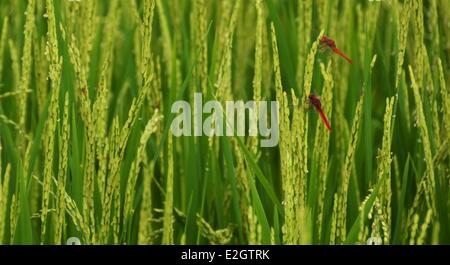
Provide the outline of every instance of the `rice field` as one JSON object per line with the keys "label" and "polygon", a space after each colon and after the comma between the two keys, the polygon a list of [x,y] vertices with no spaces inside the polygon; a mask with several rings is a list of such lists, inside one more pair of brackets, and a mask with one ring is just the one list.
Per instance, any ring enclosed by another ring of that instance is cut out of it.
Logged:
{"label": "rice field", "polygon": [[[65,244],[69,237],[78,237],[83,244],[366,244],[368,240],[378,240],[383,244],[450,244],[450,16],[449,0],[360,1],[355,0],[69,0],[1,0],[0,5],[0,244]],[[201,93],[204,101],[277,101],[279,142],[275,147],[261,147],[262,136],[174,136],[170,127],[177,114],[171,111],[173,103],[182,100],[193,105],[195,93]],[[323,111],[333,130],[328,131],[317,112],[307,110],[305,102],[311,93],[320,96]],[[337,47],[351,59],[352,63],[332,52],[323,52],[321,41],[324,35],[334,40]]]}

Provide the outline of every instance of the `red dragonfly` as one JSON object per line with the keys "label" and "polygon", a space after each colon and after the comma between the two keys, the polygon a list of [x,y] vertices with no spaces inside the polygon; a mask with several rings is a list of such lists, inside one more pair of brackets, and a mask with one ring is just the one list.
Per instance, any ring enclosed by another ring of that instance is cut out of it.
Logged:
{"label": "red dragonfly", "polygon": [[331,39],[324,35],[323,35],[321,39],[320,40],[320,50],[324,51],[328,48],[329,48],[335,53],[341,56],[347,60],[350,64],[352,64],[352,60],[350,59],[337,48],[335,43],[334,40]]}
{"label": "red dragonfly", "polygon": [[313,105],[316,110],[319,114],[327,129],[331,132],[332,129],[331,128],[330,124],[327,119],[324,113],[323,112],[320,99],[315,95],[311,93],[308,97],[309,101],[310,104]]}

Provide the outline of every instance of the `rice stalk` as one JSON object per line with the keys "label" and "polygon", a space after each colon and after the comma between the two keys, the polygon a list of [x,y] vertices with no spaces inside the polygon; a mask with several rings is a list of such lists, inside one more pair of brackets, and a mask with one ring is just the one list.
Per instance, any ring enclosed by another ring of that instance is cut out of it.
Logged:
{"label": "rice stalk", "polygon": [[287,94],[283,90],[281,78],[279,56],[278,48],[274,24],[272,22],[271,27],[271,31],[273,55],[273,63],[274,67],[276,98],[280,105],[279,125],[280,127],[280,160],[283,191],[283,201],[285,216],[284,224],[282,228],[283,236],[283,243],[288,244],[294,244],[293,233],[289,233],[290,227],[296,227],[294,224],[295,220],[294,203],[294,179],[290,173],[291,158],[290,151],[290,139],[289,134],[290,128],[290,124]]}
{"label": "rice stalk", "polygon": [[[256,103],[256,115],[255,125],[258,121],[259,113],[258,113],[260,102],[262,98],[262,65],[263,56],[262,58],[263,42],[263,31],[265,27],[265,19],[264,8],[262,0],[256,0],[255,4],[257,12],[257,17],[255,39],[255,69],[253,79],[253,99]],[[258,144],[259,142],[257,137],[249,137],[249,144],[250,148],[255,156],[258,157]],[[257,134],[258,129],[254,128],[255,130],[254,134]]]}
{"label": "rice stalk", "polygon": [[173,150],[172,136],[169,132],[168,139],[168,147],[169,153],[168,157],[167,176],[165,194],[164,210],[163,223],[163,227],[162,244],[166,245],[170,245],[174,243],[173,232],[173,224],[174,220],[173,215],[173,193],[174,169],[173,167],[174,165],[172,149]]}
{"label": "rice stalk", "polygon": [[161,85],[157,83],[159,82],[162,75],[161,74],[160,63],[158,60],[155,64],[151,48],[151,43],[153,28],[153,20],[155,4],[155,1],[147,1],[143,4],[145,4],[144,16],[143,28],[141,29],[143,41],[142,45],[140,49],[143,55],[143,68],[141,69],[142,75],[142,85],[143,89],[150,90],[148,94],[148,99],[151,104],[152,109],[150,110],[153,111],[161,107],[162,95]]}
{"label": "rice stalk", "polygon": [[140,144],[138,149],[136,158],[133,163],[130,172],[130,177],[127,184],[126,189],[125,195],[124,214],[126,220],[130,221],[134,210],[132,207],[133,201],[133,194],[138,176],[141,169],[141,165],[146,157],[145,156],[145,152],[148,140],[152,134],[156,132],[159,126],[162,116],[157,109],[151,118],[148,122],[140,139]]}
{"label": "rice stalk", "polygon": [[412,0],[406,0],[403,5],[401,10],[401,14],[398,14],[397,17],[400,18],[398,29],[399,29],[397,36],[398,46],[398,53],[397,57],[395,87],[398,90],[404,59],[405,52],[407,43],[407,39],[408,33],[410,16],[412,8]]}
{"label": "rice stalk", "polygon": [[[320,239],[322,235],[322,227],[324,216],[324,200],[326,192],[326,188],[328,169],[328,151],[330,143],[330,133],[324,129],[322,124],[317,122],[314,146],[314,150],[317,150],[313,155],[312,159],[319,168],[318,171],[319,183],[318,187],[319,191],[318,204],[318,214],[316,222],[318,231],[318,238]],[[320,65],[322,74],[324,78],[324,84],[322,92],[323,102],[323,110],[326,116],[330,120],[332,120],[332,104],[334,83],[332,74],[331,63],[329,63],[326,69],[324,64]]]}
{"label": "rice stalk", "polygon": [[432,216],[432,212],[433,213],[431,209],[428,209],[426,216],[424,221],[420,227],[420,232],[417,239],[416,244],[419,245],[423,245],[426,235],[428,229],[431,221]]}
{"label": "rice stalk", "polygon": [[62,242],[62,236],[64,231],[65,223],[66,202],[65,195],[65,191],[67,175],[68,161],[68,149],[70,133],[69,120],[69,99],[67,91],[66,93],[64,103],[64,112],[62,118],[63,119],[62,126],[60,141],[58,175],[57,182],[56,211],[56,215],[57,219],[55,224],[56,228],[53,242],[58,243]]}
{"label": "rice stalk", "polygon": [[117,189],[118,183],[117,177],[116,177],[119,165],[117,165],[118,161],[118,154],[117,153],[120,147],[119,145],[120,143],[119,121],[117,116],[115,116],[112,122],[110,132],[109,143],[110,157],[108,167],[109,172],[108,176],[108,180],[106,184],[105,183],[105,188],[102,203],[103,204],[101,218],[102,218],[101,223],[98,239],[99,242],[108,242],[110,232],[109,231],[111,223],[111,208],[113,203],[114,193]]}
{"label": "rice stalk", "polygon": [[[308,172],[307,163],[307,117],[303,111],[298,108],[294,109],[292,124],[292,129],[289,120],[289,111],[287,107],[287,97],[285,93],[282,100],[282,87],[279,66],[278,51],[274,26],[272,25],[272,45],[274,57],[274,68],[277,92],[277,99],[281,99],[280,132],[280,149],[282,160],[282,164],[286,164],[286,171],[282,172],[284,182],[285,222],[283,229],[283,239],[286,244],[308,243],[311,239],[311,235],[307,231],[309,224],[309,210],[305,204],[306,178]],[[318,44],[323,33],[323,30],[317,39],[312,45],[305,68],[304,98],[306,99],[309,94],[311,89],[312,71],[314,64],[314,58],[317,51]],[[292,90],[292,97],[294,106],[299,104]],[[300,159],[294,159],[290,156],[294,152]],[[288,233],[289,230],[298,232]],[[283,162],[283,156],[287,157]],[[287,138],[286,142],[283,138]],[[302,229],[301,233],[298,229]]]}
{"label": "rice stalk", "polygon": [[[359,231],[358,238],[358,242],[362,244],[365,243],[366,239],[368,236],[368,226],[365,226],[364,218],[361,218],[360,221]],[[360,215],[363,215],[368,201],[373,192],[373,189],[369,189],[367,195],[362,202],[359,208]],[[371,219],[371,214],[373,207],[373,206],[369,209],[368,219]]]}
{"label": "rice stalk", "polygon": [[307,54],[307,48],[310,41],[309,40],[311,36],[312,28],[312,20],[313,4],[311,0],[299,0],[299,15],[297,18],[297,33],[299,40],[298,39],[299,46],[297,66],[296,80],[299,85],[303,84],[304,76],[303,77],[304,71],[304,62],[306,58]]}
{"label": "rice stalk", "polygon": [[44,112],[45,102],[48,95],[48,78],[47,80],[48,74],[48,59],[45,54],[46,44],[46,40],[44,37],[40,38],[36,33],[34,36],[33,52],[34,62],[34,73],[35,73],[34,77],[36,81],[36,95],[38,108],[38,112],[40,113]]}
{"label": "rice stalk", "polygon": [[256,37],[255,32],[255,19],[257,25],[257,10],[250,3],[255,0],[250,1],[246,1],[250,4],[242,4],[242,8],[239,9],[238,19],[235,31],[236,47],[232,56],[234,64],[240,66],[234,69],[241,69],[238,71],[232,71],[232,91],[235,96],[243,96],[245,91],[240,88],[244,87],[251,80],[250,75],[246,74],[248,57],[253,54],[252,52],[255,46]]}
{"label": "rice stalk", "polygon": [[86,243],[90,242],[90,230],[89,226],[84,220],[82,215],[78,209],[76,202],[73,200],[67,192],[64,193],[65,199],[66,211],[68,215],[69,215],[77,230],[78,231],[82,232],[83,237],[81,238],[85,241],[82,242]]}
{"label": "rice stalk", "polygon": [[101,61],[101,70],[97,93],[97,96],[92,107],[92,122],[96,132],[95,136],[96,147],[95,151],[99,166],[97,174],[98,185],[101,198],[103,200],[107,172],[108,150],[106,128],[107,130],[108,106],[110,93],[108,89],[111,85],[112,68],[113,62],[114,41],[114,37],[118,22],[117,15],[118,17],[117,10],[118,1],[112,1],[111,5],[108,11],[107,19],[108,23],[104,27],[104,35],[105,37],[102,43],[104,53],[101,54],[100,63]]}
{"label": "rice stalk", "polygon": [[[305,99],[308,97],[311,91],[311,87],[313,75],[313,70],[314,66],[315,58],[320,40],[324,34],[324,30],[322,30],[315,41],[311,46],[310,50],[307,57],[305,68],[304,78],[304,82],[302,94]],[[306,123],[307,125],[307,119],[306,121],[305,125]],[[307,133],[307,129],[306,127],[306,131]]]}
{"label": "rice stalk", "polygon": [[49,109],[49,116],[46,125],[46,133],[47,137],[44,143],[45,157],[44,172],[42,196],[41,221],[41,244],[45,240],[47,224],[47,219],[50,203],[51,181],[54,175],[53,170],[55,132],[58,115],[58,99],[60,88],[62,62],[62,58],[59,57],[57,33],[56,32],[56,20],[54,10],[54,4],[52,0],[47,0],[46,4],[48,19],[49,31],[47,45],[47,53],[50,59],[49,76],[51,83],[51,97]]}
{"label": "rice stalk", "polygon": [[[381,7],[382,3],[372,3],[368,5],[367,6],[368,9],[366,14],[367,22],[367,34],[366,36],[368,37],[367,41],[361,42],[363,43],[367,43],[368,45],[368,50],[371,51],[373,50],[373,45],[375,41],[375,35],[377,27],[379,14],[380,12]],[[365,53],[361,53],[362,56]],[[363,46],[365,45],[360,45]]]}
{"label": "rice stalk", "polygon": [[237,0],[233,7],[229,23],[224,32],[223,43],[223,49],[218,70],[218,74],[215,85],[216,89],[216,98],[220,101],[231,100],[231,62],[232,58],[233,38],[237,22],[238,12],[241,5],[241,0]]}
{"label": "rice stalk", "polygon": [[[416,105],[417,117],[417,121],[422,141],[425,159],[426,169],[426,174],[425,178],[430,186],[429,195],[434,194],[435,188],[435,177],[433,163],[430,141],[427,124],[426,123],[423,107],[423,105],[418,85],[416,82],[414,74],[411,66],[409,66],[409,71]],[[435,211],[435,203],[434,196],[430,196],[432,203],[433,210]]]}
{"label": "rice stalk", "polygon": [[9,39],[8,43],[9,45],[9,50],[11,59],[12,63],[11,61],[12,78],[14,86],[18,88],[20,84],[20,71],[19,56],[15,43],[12,39]]}
{"label": "rice stalk", "polygon": [[[283,201],[285,217],[284,224],[282,228],[283,236],[283,244],[295,244],[297,239],[295,237],[299,234],[292,232],[297,226],[295,212],[296,193],[295,195],[296,180],[292,174],[292,168],[289,166],[292,165],[291,148],[291,142],[290,131],[291,127],[290,123],[287,94],[283,91],[283,87],[281,79],[279,56],[278,47],[274,25],[271,24],[272,47],[273,51],[273,60],[275,80],[276,98],[280,103],[280,138],[280,148],[281,170],[283,189]],[[294,94],[293,97],[293,103],[294,105],[298,102]]]}
{"label": "rice stalk", "polygon": [[80,13],[78,17],[78,27],[80,28],[79,35],[80,33],[79,40],[81,40],[79,44],[80,50],[84,52],[80,55],[80,62],[83,67],[85,73],[90,73],[90,67],[89,67],[91,59],[90,58],[94,43],[95,32],[97,32],[97,28],[99,23],[96,16],[98,1],[92,0],[83,0],[81,2]]}
{"label": "rice stalk", "polygon": [[337,239],[338,231],[338,212],[339,200],[339,196],[338,192],[335,192],[333,198],[333,206],[331,218],[331,223],[330,238],[329,243],[330,245],[334,245],[337,243],[338,237]]}
{"label": "rice stalk", "polygon": [[426,97],[428,100],[428,105],[431,111],[431,121],[434,138],[433,136],[432,147],[441,145],[441,136],[439,118],[438,116],[439,112],[436,99],[438,94],[433,81],[433,76],[431,68],[430,58],[427,51],[423,45],[424,63],[424,79],[426,84],[425,89]]}
{"label": "rice stalk", "polygon": [[410,235],[410,239],[409,243],[410,245],[414,245],[415,243],[415,239],[417,232],[419,224],[419,216],[418,214],[414,214],[413,218],[413,222],[411,228]]}
{"label": "rice stalk", "polygon": [[[132,129],[137,119],[143,104],[146,97],[147,90],[141,89],[137,98],[133,99],[132,104],[128,112],[128,117],[120,132],[119,131],[117,117],[115,120],[116,125],[112,127],[113,131],[116,135],[112,137],[113,142],[110,143],[112,158],[111,156],[109,167],[109,174],[104,196],[102,218],[101,240],[104,242],[108,241],[109,227],[111,217],[115,218],[119,218],[120,214],[120,200],[116,200],[119,195],[120,183],[120,168],[125,153],[125,149]],[[112,207],[114,203],[116,211],[114,212],[116,215],[112,215]],[[118,231],[116,226],[115,234],[117,238]],[[116,225],[120,224],[116,221]]]}
{"label": "rice stalk", "polygon": [[18,91],[12,91],[1,94],[0,95],[0,100],[6,98],[20,95],[25,93],[29,93],[33,91],[29,90],[25,90],[21,91],[20,90]]}
{"label": "rice stalk", "polygon": [[10,218],[9,222],[10,226],[10,244],[14,244],[15,240],[15,236],[17,229],[18,218],[20,209],[18,204],[18,200],[16,194],[13,194],[11,199],[10,208]]}
{"label": "rice stalk", "polygon": [[[297,154],[298,159],[293,159],[292,164],[294,178],[298,181],[294,185],[299,192],[295,199],[296,203],[295,216],[296,222],[300,230],[298,234],[297,233],[298,238],[294,240],[295,244],[310,244],[312,240],[312,236],[310,230],[311,222],[311,208],[306,204],[307,184],[307,177],[309,172],[308,167],[308,113],[300,108],[295,108],[293,114],[292,127],[290,132],[291,142],[291,153]],[[311,92],[313,73],[315,58],[320,40],[324,34],[324,30],[322,30],[315,41],[312,45],[308,54],[305,68],[304,81],[302,95],[303,102],[307,102],[309,96]],[[299,103],[293,103],[296,105]]]}
{"label": "rice stalk", "polygon": [[423,4],[422,0],[415,0],[411,3],[413,3],[413,17],[414,25],[413,29],[414,35],[413,34],[414,40],[414,49],[415,47],[414,53],[415,69],[414,67],[417,83],[420,89],[425,88],[423,87],[424,73],[423,66],[425,61],[424,52],[425,47],[424,40],[424,27],[423,8]]}
{"label": "rice stalk", "polygon": [[329,16],[329,6],[327,1],[323,0],[317,0],[315,1],[314,1],[318,10],[321,10],[321,14],[318,17],[319,23],[319,27],[322,28],[326,28],[327,26],[327,21],[326,21]]}
{"label": "rice stalk", "polygon": [[354,161],[355,150],[359,139],[359,132],[362,114],[362,108],[364,101],[364,97],[362,93],[356,107],[354,119],[351,131],[350,138],[344,165],[341,176],[341,184],[339,188],[337,199],[335,202],[337,208],[336,213],[336,243],[341,243],[345,240],[347,233],[346,225],[347,209],[347,205],[348,187],[352,168]]}
{"label": "rice stalk", "polygon": [[163,50],[164,58],[165,63],[167,64],[168,72],[168,77],[172,77],[174,73],[173,72],[174,68],[173,61],[174,56],[173,53],[174,50],[172,46],[173,44],[171,34],[169,28],[169,20],[167,15],[166,14],[166,10],[164,9],[164,5],[162,0],[156,0],[156,5],[160,21],[161,30],[162,34],[162,40],[165,46]]}
{"label": "rice stalk", "polygon": [[141,208],[139,216],[139,223],[138,244],[141,245],[152,244],[152,240],[150,240],[152,232],[152,228],[150,222],[153,218],[152,213],[152,194],[151,192],[153,175],[155,170],[155,161],[151,161],[147,166],[143,168],[143,176],[144,174],[143,183],[144,189],[143,191]]}
{"label": "rice stalk", "polygon": [[442,119],[445,130],[443,131],[446,133],[447,139],[450,137],[450,93],[446,85],[444,73],[442,65],[442,62],[440,58],[438,58],[438,65],[439,81],[440,93],[442,101],[442,111],[443,115]]}
{"label": "rice stalk", "polygon": [[207,33],[207,8],[205,0],[196,0],[194,3],[194,9],[197,11],[195,19],[197,25],[196,36],[196,48],[199,54],[197,70],[199,74],[200,84],[202,91],[203,95],[207,95],[206,94],[208,86],[207,80],[208,76],[208,56]]}
{"label": "rice stalk", "polygon": [[91,101],[89,95],[87,69],[83,64],[83,57],[77,45],[76,38],[72,35],[69,44],[69,56],[73,66],[76,78],[76,92],[77,100],[80,105],[79,111],[85,127],[85,135],[86,139],[85,144],[85,150],[86,158],[84,166],[85,170],[83,185],[83,217],[90,226],[91,231],[94,231],[94,185],[95,163],[96,156],[95,153],[95,131],[92,114],[91,105]]}
{"label": "rice stalk", "polygon": [[[35,4],[35,0],[30,0],[27,7],[26,12],[26,19],[24,33],[24,42],[21,63],[22,61],[21,70],[21,74],[20,83],[18,87],[18,91],[22,91],[29,90],[32,64],[33,59],[32,54],[32,45],[34,28],[35,18],[34,20]],[[27,110],[27,93],[22,93],[18,98],[19,102],[18,106],[19,118],[19,124],[24,130]]]}
{"label": "rice stalk", "polygon": [[213,245],[224,245],[230,242],[230,241],[232,237],[232,227],[230,226],[226,228],[217,230],[214,230],[208,222],[199,215],[197,213],[197,224],[200,228],[203,236],[208,239],[209,243]]}
{"label": "rice stalk", "polygon": [[429,31],[431,34],[432,43],[431,47],[432,49],[431,56],[432,60],[431,60],[433,67],[433,71],[434,73],[436,69],[435,62],[436,62],[441,59],[439,58],[440,46],[440,40],[438,14],[438,1],[430,1],[429,11],[428,18],[430,22],[428,25],[429,27]]}
{"label": "rice stalk", "polygon": [[10,176],[11,170],[11,166],[9,163],[6,167],[4,176],[3,177],[3,184],[1,180],[0,183],[0,189],[1,193],[0,198],[0,215],[4,218],[0,218],[0,244],[2,245],[6,243],[6,240],[4,239],[6,230],[7,229],[6,225],[6,221],[7,211],[8,210],[7,205],[9,194]]}
{"label": "rice stalk", "polygon": [[[391,185],[392,181],[391,176],[391,170],[392,156],[391,152],[392,132],[393,109],[394,103],[396,99],[393,97],[386,99],[386,108],[384,118],[384,130],[383,135],[382,146],[380,150],[379,148],[377,159],[378,169],[377,167],[378,177],[378,181],[381,181],[383,184],[380,193],[381,195],[377,198],[379,202],[380,206],[380,210],[385,216],[384,220],[389,228],[391,225],[391,207],[392,196]],[[387,245],[390,241],[390,232],[388,228],[383,237],[383,242]]]}
{"label": "rice stalk", "polygon": [[3,70],[5,50],[6,48],[8,36],[9,33],[8,32],[9,26],[8,28],[9,22],[9,17],[7,16],[5,16],[3,20],[2,29],[0,35],[0,84],[2,83],[3,75]]}
{"label": "rice stalk", "polygon": [[14,121],[10,119],[6,116],[2,114],[0,114],[0,123],[2,123],[8,125],[9,125],[15,129],[13,130],[16,130],[20,136],[25,138],[28,139],[29,139],[29,137],[18,124]]}

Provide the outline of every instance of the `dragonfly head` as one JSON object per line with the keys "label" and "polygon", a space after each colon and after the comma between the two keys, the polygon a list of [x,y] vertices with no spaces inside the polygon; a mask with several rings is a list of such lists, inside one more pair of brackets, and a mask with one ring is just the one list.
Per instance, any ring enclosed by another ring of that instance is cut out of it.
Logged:
{"label": "dragonfly head", "polygon": [[321,103],[319,97],[312,93],[308,95],[308,97],[310,104],[315,105],[313,106],[320,107],[321,105]]}
{"label": "dragonfly head", "polygon": [[325,45],[329,47],[334,48],[336,47],[334,40],[331,39],[324,35],[323,35],[321,39],[320,38],[320,43],[321,45]]}

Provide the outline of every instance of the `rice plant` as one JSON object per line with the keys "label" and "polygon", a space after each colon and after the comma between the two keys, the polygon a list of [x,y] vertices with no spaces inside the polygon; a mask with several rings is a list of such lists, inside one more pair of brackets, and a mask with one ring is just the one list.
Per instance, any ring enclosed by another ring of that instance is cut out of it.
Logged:
{"label": "rice plant", "polygon": [[[77,237],[85,244],[361,244],[378,240],[383,244],[450,244],[450,238],[450,25],[450,2],[446,0],[389,0],[376,1],[354,0],[109,0],[17,0],[0,2],[0,244],[65,244],[68,238]],[[190,118],[215,122],[214,132],[218,132],[217,121],[230,119],[245,125],[245,134],[216,136],[197,134],[197,127],[188,127],[192,135],[180,136],[173,132],[172,124],[179,114],[173,111],[174,103],[182,100],[193,112]],[[259,108],[253,117],[251,111],[223,116],[216,112],[204,113],[194,105],[199,92],[204,102],[215,100],[224,106],[229,101],[277,102],[277,112],[270,115]],[[250,119],[267,123],[264,114],[269,121],[277,114],[278,145],[264,148],[265,136],[254,136],[262,127],[251,127]],[[331,125],[330,132],[307,103],[311,93],[319,96],[321,109]]]}

